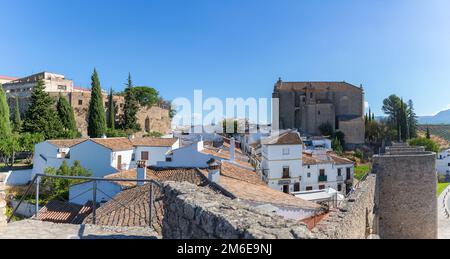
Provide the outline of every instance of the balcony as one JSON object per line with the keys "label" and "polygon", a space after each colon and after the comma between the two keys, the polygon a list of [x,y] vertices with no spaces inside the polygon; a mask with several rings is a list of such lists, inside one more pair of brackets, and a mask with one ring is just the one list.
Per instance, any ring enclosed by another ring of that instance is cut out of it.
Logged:
{"label": "balcony", "polygon": [[327,182],[327,176],[325,175],[320,175],[318,179],[319,182]]}

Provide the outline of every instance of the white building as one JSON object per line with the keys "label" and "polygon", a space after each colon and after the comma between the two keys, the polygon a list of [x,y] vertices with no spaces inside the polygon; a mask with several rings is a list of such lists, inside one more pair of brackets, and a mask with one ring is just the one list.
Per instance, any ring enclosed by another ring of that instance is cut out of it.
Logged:
{"label": "white building", "polygon": [[17,79],[19,78],[7,76],[1,76],[0,74],[0,84],[4,84],[12,81]]}
{"label": "white building", "polygon": [[30,181],[34,175],[38,173],[45,173],[46,167],[59,168],[65,160],[70,166],[75,161],[79,161],[81,165],[92,172],[94,177],[102,177],[109,174],[136,167],[135,161],[139,160],[143,160],[149,165],[155,165],[160,161],[165,161],[167,155],[173,150],[179,148],[179,140],[174,138],[94,138],[90,139],[54,140],[46,141],[36,144],[33,161],[33,168],[29,177]]}
{"label": "white building", "polygon": [[4,84],[3,85],[5,92],[11,95],[22,97],[27,97],[31,95],[31,90],[35,87],[37,82],[42,79],[44,83],[46,93],[47,92],[70,92],[74,91],[73,81],[65,78],[64,75],[46,72],[41,72],[33,75],[21,78],[15,79]]}
{"label": "white building", "polygon": [[448,178],[449,176],[450,178],[450,149],[439,153],[437,158],[436,163],[437,170],[439,174]]}
{"label": "white building", "polygon": [[323,190],[329,188],[337,190],[341,193],[345,194],[350,191],[353,183],[354,169],[354,165],[352,161],[341,157],[325,149],[318,149],[308,153],[305,152],[303,143],[298,132],[291,131],[267,139],[262,141],[261,163],[260,170],[262,179],[272,188],[287,193],[295,193],[303,191]]}

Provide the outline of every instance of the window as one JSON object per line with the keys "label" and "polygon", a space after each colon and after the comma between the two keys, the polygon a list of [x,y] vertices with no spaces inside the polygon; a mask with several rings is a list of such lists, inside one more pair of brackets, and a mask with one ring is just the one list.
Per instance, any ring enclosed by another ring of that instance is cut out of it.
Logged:
{"label": "window", "polygon": [[283,185],[283,192],[288,194],[289,192],[289,185]]}
{"label": "window", "polygon": [[342,174],[342,170],[343,169],[339,168],[337,174],[339,176],[343,175]]}
{"label": "window", "polygon": [[166,157],[165,161],[166,159],[166,162],[172,162],[172,157]]}
{"label": "window", "polygon": [[450,163],[448,163],[449,168],[450,167]]}
{"label": "window", "polygon": [[310,93],[310,98],[313,98],[313,93]]}
{"label": "window", "polygon": [[149,152],[147,151],[142,151],[141,154],[141,160],[149,160]]}
{"label": "window", "polygon": [[306,189],[306,191],[312,191],[313,190],[312,186],[307,186]]}
{"label": "window", "polygon": [[284,178],[290,178],[289,171],[289,167],[283,167],[283,174],[282,178],[286,179]]}
{"label": "window", "polygon": [[318,115],[321,115],[320,109],[318,112]]}
{"label": "window", "polygon": [[78,100],[78,105],[82,106],[81,105],[83,104],[83,100]]}
{"label": "window", "polygon": [[342,190],[342,185],[340,184],[337,185],[337,189],[340,193]]}
{"label": "window", "polygon": [[59,85],[57,86],[58,90],[67,90],[67,86],[63,85]]}
{"label": "window", "polygon": [[324,190],[325,189],[325,185],[319,185],[319,190]]}
{"label": "window", "polygon": [[294,186],[294,192],[299,192],[300,190],[300,183],[295,183]]}
{"label": "window", "polygon": [[351,168],[347,168],[346,171],[346,176],[347,180],[350,180],[351,178]]}
{"label": "window", "polygon": [[320,176],[324,176],[325,174],[325,169],[320,169]]}
{"label": "window", "polygon": [[309,169],[312,167],[309,165],[306,167]]}
{"label": "window", "polygon": [[311,173],[307,173],[307,177],[310,178],[311,177]]}
{"label": "window", "polygon": [[290,152],[289,148],[283,148],[283,152],[282,150],[283,154],[284,155],[289,155],[290,153]]}

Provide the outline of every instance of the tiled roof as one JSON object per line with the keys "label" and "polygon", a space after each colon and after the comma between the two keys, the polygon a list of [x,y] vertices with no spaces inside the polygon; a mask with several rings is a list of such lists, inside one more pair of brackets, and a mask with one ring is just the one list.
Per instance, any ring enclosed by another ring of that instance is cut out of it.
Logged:
{"label": "tiled roof", "polygon": [[78,144],[82,142],[88,140],[86,139],[68,139],[64,140],[48,140],[48,144],[49,143],[59,148],[69,148]]}
{"label": "tiled roof", "polygon": [[[265,204],[269,204],[292,208],[315,209],[319,209],[322,207],[315,203],[307,201],[273,189],[266,185],[259,177],[256,173],[250,170],[247,170],[228,162],[222,162],[221,167],[221,173],[219,181],[219,185],[227,192],[231,194],[235,197],[253,204],[261,205]],[[201,170],[206,177],[208,173],[207,170]]]}
{"label": "tiled roof", "polygon": [[[203,186],[207,184],[207,180],[199,171],[194,168],[166,168],[168,169],[161,168],[149,167],[146,171],[146,179],[153,179],[159,181],[186,181],[194,184],[199,186]],[[112,179],[137,179],[137,173],[136,169],[131,169],[116,173],[105,176],[105,178]],[[136,186],[136,182],[116,182],[119,184],[126,187],[131,187]]]}
{"label": "tiled roof", "polygon": [[177,141],[179,139],[175,138],[156,138],[146,137],[144,138],[138,138],[134,139],[131,141],[134,146],[145,146],[164,147],[170,147],[174,145]]}
{"label": "tiled roof", "polygon": [[37,220],[46,221],[56,223],[75,224],[79,224],[83,221],[85,217],[91,213],[92,209],[92,203],[88,203],[83,206],[71,203],[56,200],[52,200],[47,203],[47,205],[40,209],[38,215]]}
{"label": "tiled roof", "polygon": [[328,161],[320,159],[316,157],[312,156],[308,154],[303,154],[302,158],[303,164],[304,165],[309,165],[326,164],[331,163],[331,161]]}
{"label": "tiled roof", "polygon": [[273,136],[266,139],[262,140],[262,144],[269,145],[296,145],[303,144],[303,143],[298,132],[287,132],[283,133],[278,136]]}
{"label": "tiled roof", "polygon": [[[220,148],[216,148],[211,146],[205,146],[203,150],[200,151],[201,153],[214,156],[218,158],[230,160],[230,154],[229,149]],[[236,148],[235,151],[235,162],[243,166],[249,167],[251,168],[252,167],[250,163],[249,164],[249,159],[246,155],[242,154],[242,152]]]}
{"label": "tiled roof", "polygon": [[19,79],[17,77],[3,76],[0,75],[0,79],[10,80],[14,80]]}
{"label": "tiled roof", "polygon": [[94,139],[89,139],[96,143],[114,151],[132,150],[133,146],[131,142],[128,138],[92,138]]}
{"label": "tiled roof", "polygon": [[[150,210],[150,184],[146,184],[144,185],[131,188],[123,191],[116,195],[114,199],[106,203],[96,210],[96,225],[113,226],[140,227],[149,226]],[[163,213],[162,202],[162,197],[160,188],[153,184],[153,192],[155,200],[154,209],[155,214],[153,216],[152,227],[159,233],[161,234]],[[91,213],[83,222],[83,224],[93,224],[93,217]]]}
{"label": "tiled roof", "polygon": [[328,156],[333,160],[335,164],[341,165],[348,164],[354,164],[354,162],[346,158],[338,156],[338,155],[332,153],[328,153]]}

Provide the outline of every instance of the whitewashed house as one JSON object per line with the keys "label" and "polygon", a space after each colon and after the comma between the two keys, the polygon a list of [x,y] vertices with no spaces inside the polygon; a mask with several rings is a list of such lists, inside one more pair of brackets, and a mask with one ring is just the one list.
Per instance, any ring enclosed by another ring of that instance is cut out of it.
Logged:
{"label": "whitewashed house", "polygon": [[276,136],[273,136],[267,139],[262,140],[262,149],[261,154],[262,160],[261,164],[262,176],[262,180],[268,184],[273,189],[288,193],[300,191],[300,178],[302,170],[302,162],[303,144],[301,140],[299,132],[287,132]]}
{"label": "whitewashed house", "polygon": [[445,177],[450,177],[450,149],[448,150],[446,150],[439,153],[437,157],[436,164],[437,170],[439,174]]}
{"label": "whitewashed house", "polygon": [[201,152],[204,148],[204,141],[198,141],[190,145],[175,149],[168,153],[163,161],[158,161],[156,165],[158,167],[171,167],[173,168],[182,167],[186,168],[187,167],[206,168],[208,166],[207,163],[212,157],[212,155],[205,154]]}
{"label": "whitewashed house", "polygon": [[31,170],[30,181],[37,173],[45,173],[45,170],[50,167],[55,168],[59,168],[63,162],[65,160],[69,162],[72,147],[79,144],[87,139],[71,139],[69,140],[49,140],[36,144],[33,159],[33,169]]}
{"label": "whitewashed house", "polygon": [[318,149],[306,152],[304,145],[298,132],[292,131],[283,133],[278,136],[274,136],[262,141],[262,147],[260,169],[262,179],[272,188],[287,193],[298,193],[304,191],[323,190],[328,188],[332,188],[343,194],[348,193],[351,189],[353,184],[354,170],[354,163],[347,159],[340,157],[326,149]]}
{"label": "whitewashed house", "polygon": [[131,141],[134,148],[134,155],[135,153],[134,161],[141,161],[139,160],[146,161],[148,166],[153,166],[160,162],[165,161],[167,156],[172,150],[176,150],[180,147],[180,143],[179,139],[175,138],[136,138]]}

